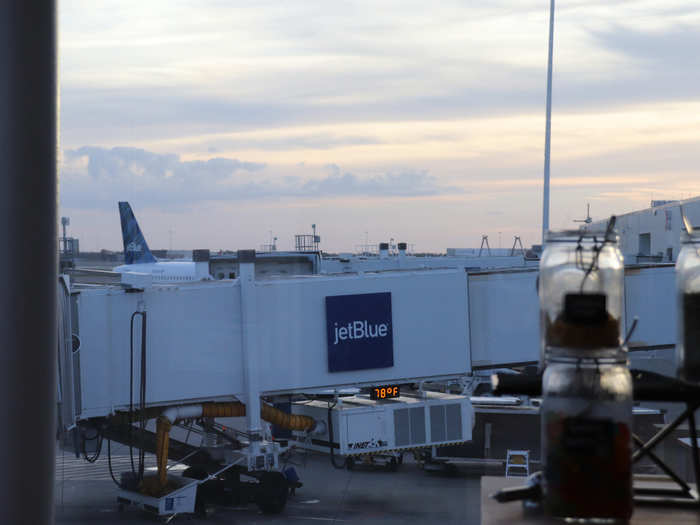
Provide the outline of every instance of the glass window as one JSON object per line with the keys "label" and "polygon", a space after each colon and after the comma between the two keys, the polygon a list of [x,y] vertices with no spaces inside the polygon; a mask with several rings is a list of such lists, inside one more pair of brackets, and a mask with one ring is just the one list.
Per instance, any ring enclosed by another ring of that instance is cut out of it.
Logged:
{"label": "glass window", "polygon": [[[700,19],[688,0],[670,8],[650,2],[561,2],[555,46],[551,203],[543,214],[543,142],[547,60],[548,2],[273,1],[63,0],[59,1],[60,201],[64,258],[80,254],[75,265],[107,270],[135,264],[154,279],[153,291],[85,286],[74,322],[83,345],[60,395],[76,391],[76,403],[64,415],[65,431],[80,430],[61,441],[59,523],[91,520],[117,496],[117,488],[100,485],[113,477],[126,491],[138,486],[155,496],[221,469],[227,460],[241,461],[196,495],[183,489],[182,500],[163,500],[161,513],[191,503],[201,515],[221,500],[242,505],[221,520],[258,521],[258,511],[281,514],[272,521],[478,523],[483,471],[500,475],[509,449],[531,452],[523,457],[540,462],[538,411],[523,397],[515,408],[490,406],[490,371],[498,366],[520,374],[539,357],[538,267],[544,229],[588,228],[612,214],[638,209],[648,214],[625,219],[624,243],[641,262],[660,259],[678,244],[680,222],[649,215],[649,198],[700,190],[696,173],[700,74],[696,56]],[[186,454],[204,443],[211,461],[203,466]],[[659,330],[644,339],[663,349],[675,344]],[[76,435],[80,454],[96,463],[74,462],[69,454]],[[133,312],[145,311],[147,344],[142,355],[140,319]],[[211,282],[191,288],[171,285],[204,279]],[[145,412],[150,418],[144,429],[133,421]],[[127,521],[143,518],[129,505]],[[143,455],[129,450],[150,442]],[[143,379],[139,373],[142,356],[148,365]]]}

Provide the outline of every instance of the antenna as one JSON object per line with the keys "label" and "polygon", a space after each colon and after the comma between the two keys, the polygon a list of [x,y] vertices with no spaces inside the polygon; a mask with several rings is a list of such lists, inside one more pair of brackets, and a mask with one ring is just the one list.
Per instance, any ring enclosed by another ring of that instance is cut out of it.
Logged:
{"label": "antenna", "polygon": [[592,219],[590,215],[590,203],[587,203],[587,215],[585,219],[574,219],[573,222],[578,222],[588,224],[592,223]]}
{"label": "antenna", "polygon": [[63,252],[64,254],[68,254],[67,240],[67,231],[66,229],[69,224],[70,226],[70,221],[69,217],[61,217],[61,221],[63,233],[62,241],[63,243]]}
{"label": "antenna", "polygon": [[65,242],[66,236],[66,228],[69,224],[70,226],[70,221],[69,217],[61,217],[61,221],[63,232],[63,238]]}
{"label": "antenna", "polygon": [[549,209],[550,177],[550,155],[551,133],[551,108],[552,86],[553,54],[554,11],[555,5],[555,0],[550,0],[549,38],[547,82],[546,109],[545,151],[544,168],[543,212],[542,233],[542,244],[544,244],[546,234],[549,229]]}

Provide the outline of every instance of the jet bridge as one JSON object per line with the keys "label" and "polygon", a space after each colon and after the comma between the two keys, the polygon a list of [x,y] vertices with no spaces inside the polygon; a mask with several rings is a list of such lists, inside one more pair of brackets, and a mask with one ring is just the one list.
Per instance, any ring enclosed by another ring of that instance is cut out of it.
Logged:
{"label": "jet bridge", "polygon": [[[268,511],[279,511],[284,505],[287,482],[280,476],[278,456],[285,451],[285,441],[271,441],[261,420],[292,431],[291,440],[314,449],[334,451],[350,459],[356,455],[399,452],[417,447],[431,447],[471,441],[475,416],[469,398],[426,392],[423,384],[459,381],[474,370],[536,363],[539,345],[538,304],[535,269],[507,269],[473,272],[460,269],[364,273],[359,275],[311,276],[256,282],[253,253],[240,252],[238,279],[178,284],[152,284],[152,280],[130,277],[120,284],[71,286],[66,278],[60,283],[59,384],[61,427],[73,432],[79,450],[86,434],[134,444],[157,455],[160,469],[153,495],[142,494],[144,481],[137,471],[120,482],[122,497],[167,514],[164,489],[171,480],[166,471],[167,458],[182,459],[195,470],[187,470],[196,482],[231,482],[229,470],[254,477],[254,487],[235,485]],[[645,360],[654,368],[670,359],[674,345],[675,307],[672,265],[626,267],[625,284],[625,327],[638,317],[638,329],[630,337],[630,358],[639,369]],[[197,421],[205,446],[193,450],[170,438],[170,427]],[[220,417],[245,417],[245,432],[232,433],[215,422]],[[373,387],[402,393],[391,399],[369,399]],[[189,495],[177,501],[192,502],[192,486],[173,480],[172,487]],[[292,400],[287,414],[273,404]],[[158,421],[156,433],[146,429],[146,420]]]}
{"label": "jet bridge", "polygon": [[[278,398],[300,395],[327,403],[337,399],[344,388],[367,389],[380,385],[420,385],[427,381],[457,380],[470,372],[468,325],[467,275],[463,270],[412,271],[340,276],[315,276],[256,282],[253,252],[239,252],[239,278],[232,280],[162,285],[139,279],[117,286],[70,286],[66,278],[61,285],[61,311],[59,361],[62,428],[73,432],[79,450],[89,434],[138,446],[157,455],[158,474],[154,480],[143,475],[143,466],[119,480],[121,501],[138,504],[161,515],[194,510],[193,486],[207,482],[228,483],[235,471],[238,489],[240,474],[253,477],[252,497],[264,511],[279,512],[285,504],[287,484],[279,470],[279,454],[284,452],[286,443],[270,440],[261,419],[294,431],[297,439],[328,439],[330,422],[323,411],[305,414],[281,412],[272,405]],[[419,446],[470,441],[473,415],[468,397],[451,395],[447,408],[435,400],[395,399],[391,404],[397,429],[392,447],[402,447],[401,437],[413,427],[403,422],[401,407],[411,408],[417,402],[426,408],[422,426],[430,430]],[[184,462],[192,465],[188,483],[167,474],[167,459],[183,446],[170,438],[170,428],[194,420],[201,427],[204,447],[187,454]],[[234,433],[217,425],[215,417],[245,417],[245,432]],[[363,408],[364,424],[372,419],[371,414],[387,414],[385,403],[368,401]],[[344,416],[343,438],[363,431],[349,429]],[[156,433],[148,431],[146,422],[156,419]],[[212,437],[224,448],[211,447]],[[446,421],[430,421],[431,413]]]}
{"label": "jet bridge", "polygon": [[[537,290],[538,268],[514,269],[503,268],[494,270],[468,272],[469,354],[472,368],[476,370],[532,364],[538,361],[540,344],[539,321],[539,300]],[[638,324],[629,341],[630,358],[634,367],[659,371],[660,366],[672,376],[675,343],[676,315],[675,280],[674,264],[657,264],[653,265],[630,265],[625,267],[623,333],[632,326],[634,318],[638,318]]]}

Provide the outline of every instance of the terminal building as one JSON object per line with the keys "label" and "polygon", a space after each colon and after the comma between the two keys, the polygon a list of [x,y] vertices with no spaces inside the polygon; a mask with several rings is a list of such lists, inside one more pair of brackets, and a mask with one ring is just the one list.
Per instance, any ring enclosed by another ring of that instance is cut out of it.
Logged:
{"label": "terminal building", "polygon": [[[400,242],[393,251],[390,243],[379,243],[377,253],[365,252],[357,254],[327,254],[319,250],[317,246],[295,251],[265,251],[257,253],[256,279],[270,279],[305,275],[355,273],[401,270],[413,270],[463,268],[468,269],[513,268],[538,265],[537,259],[528,257],[523,251],[509,250],[503,253],[493,254],[487,252],[459,253],[435,254],[414,255],[407,252],[407,243]],[[210,275],[216,280],[235,279],[239,272],[237,253],[211,254],[210,261]]]}
{"label": "terminal building", "polygon": [[[644,263],[675,262],[681,247],[682,237],[685,230],[681,216],[681,205],[685,215],[695,229],[700,227],[700,196],[682,201],[668,201],[652,200],[648,208],[624,214],[617,216],[616,228],[620,237],[620,247],[625,259],[626,264]],[[586,229],[593,230],[604,230],[607,223],[606,219],[591,223]]]}

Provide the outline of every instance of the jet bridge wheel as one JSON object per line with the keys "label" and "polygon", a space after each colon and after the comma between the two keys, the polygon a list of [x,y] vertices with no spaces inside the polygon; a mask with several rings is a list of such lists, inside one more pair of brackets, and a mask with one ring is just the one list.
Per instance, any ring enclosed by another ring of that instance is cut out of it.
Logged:
{"label": "jet bridge wheel", "polygon": [[208,474],[204,468],[196,466],[192,467],[189,467],[182,472],[182,476],[187,477],[193,479],[202,480],[206,478]]}
{"label": "jet bridge wheel", "polygon": [[387,462],[385,465],[386,470],[390,472],[395,472],[398,470],[399,466],[402,463],[402,459],[400,463],[397,457],[391,457]]}
{"label": "jet bridge wheel", "polygon": [[[207,504],[204,487],[200,485],[197,488],[195,503],[195,514],[205,518],[210,514],[210,510]],[[182,476],[193,479],[202,480],[209,476],[204,468],[196,466],[192,466],[183,471]]]}
{"label": "jet bridge wheel", "polygon": [[265,514],[276,514],[281,512],[284,508],[286,504],[288,493],[288,483],[284,476],[279,472],[272,471],[263,473],[259,480],[259,486],[255,501],[260,510]]}

